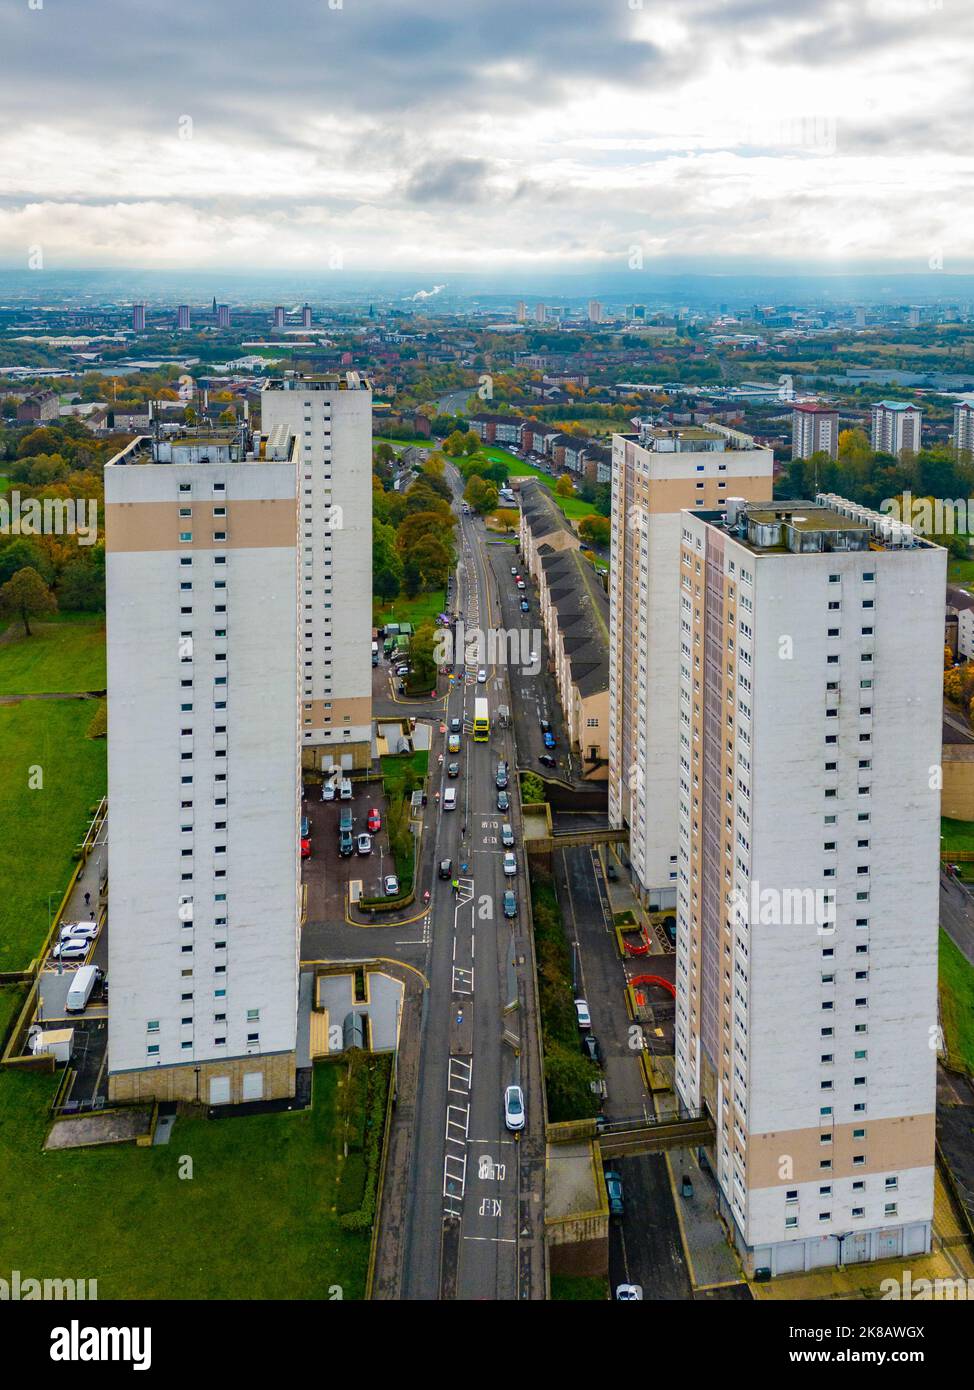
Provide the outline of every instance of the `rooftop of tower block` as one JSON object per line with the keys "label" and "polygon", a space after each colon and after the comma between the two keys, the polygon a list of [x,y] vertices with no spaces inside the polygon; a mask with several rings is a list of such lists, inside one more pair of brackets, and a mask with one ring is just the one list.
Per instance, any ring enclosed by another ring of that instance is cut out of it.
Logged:
{"label": "rooftop of tower block", "polygon": [[285,462],[293,458],[297,439],[287,425],[277,425],[269,431],[249,430],[244,423],[236,427],[224,429],[181,427],[177,432],[169,428],[157,435],[141,435],[133,440],[107,462],[105,466]]}
{"label": "rooftop of tower block", "polygon": [[683,425],[675,426],[644,423],[637,433],[621,433],[620,437],[654,453],[687,453],[724,452],[756,449],[761,448],[751,436],[743,432],[719,425]]}
{"label": "rooftop of tower block", "polygon": [[281,377],[267,379],[260,388],[264,391],[290,391],[303,392],[324,391],[371,390],[370,380],[361,373],[349,370],[344,372],[304,373],[291,371],[286,373]]}
{"label": "rooftop of tower block", "polygon": [[692,514],[727,532],[739,543],[756,553],[812,553],[878,550],[908,550],[932,547],[932,543],[919,536],[910,525],[832,494],[819,493],[814,501],[805,500],[753,503],[737,498],[728,498],[722,508],[693,510]]}

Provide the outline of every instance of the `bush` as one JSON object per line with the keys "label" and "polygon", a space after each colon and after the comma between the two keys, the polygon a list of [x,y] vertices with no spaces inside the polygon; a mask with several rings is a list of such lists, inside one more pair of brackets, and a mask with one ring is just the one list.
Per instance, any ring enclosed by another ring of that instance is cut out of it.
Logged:
{"label": "bush", "polygon": [[340,1215],[341,1226],[348,1231],[368,1230],[372,1227],[376,1213],[376,1206],[388,1092],[391,1081],[391,1056],[371,1057],[363,1070],[367,1079],[368,1097],[360,1112],[365,1121],[365,1136],[364,1149],[360,1158],[365,1171],[361,1202],[357,1210],[345,1211]]}

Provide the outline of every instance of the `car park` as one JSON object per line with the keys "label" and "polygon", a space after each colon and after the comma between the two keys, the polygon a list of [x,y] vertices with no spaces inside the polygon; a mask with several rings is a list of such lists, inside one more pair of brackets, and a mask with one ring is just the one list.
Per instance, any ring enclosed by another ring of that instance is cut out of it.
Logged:
{"label": "car park", "polygon": [[91,946],[91,940],[72,936],[60,941],[53,947],[52,956],[56,959],[64,961],[69,960],[80,960],[86,957]]}
{"label": "car park", "polygon": [[447,766],[447,778],[456,778],[459,776],[460,766],[459,762],[455,761],[451,761]]}
{"label": "car park", "polygon": [[513,919],[517,914],[517,903],[515,893],[510,890],[506,890],[503,896],[503,914],[505,918]]}
{"label": "car park", "polygon": [[520,612],[526,613],[530,611],[530,604],[526,598],[522,598],[520,602]]}
{"label": "car park", "polygon": [[447,858],[440,861],[438,867],[438,877],[442,880],[449,880],[452,875],[452,859]]}
{"label": "car park", "polygon": [[574,1003],[576,1012],[577,1022],[579,1029],[591,1029],[591,1018],[587,1001],[583,998],[575,998]]}
{"label": "car park", "polygon": [[447,743],[447,751],[450,753],[459,753],[460,749],[460,738],[459,734],[450,734]]}
{"label": "car park", "polygon": [[484,684],[487,680],[487,669],[482,667],[478,669],[477,676],[477,683]]}
{"label": "car park", "polygon": [[342,857],[347,857],[353,854],[354,847],[354,842],[352,834],[350,830],[346,831],[344,830],[339,833],[339,852]]}
{"label": "car park", "polygon": [[502,846],[506,848],[513,848],[515,843],[515,838],[512,826],[505,822],[501,828],[501,838]]}
{"label": "car park", "polygon": [[510,808],[510,797],[508,791],[498,791],[496,800],[497,810],[500,812],[507,812]]}
{"label": "car park", "polygon": [[361,832],[357,837],[356,846],[356,850],[358,855],[362,856],[371,854],[372,850],[372,840],[371,835],[365,832]]}
{"label": "car park", "polygon": [[495,780],[495,785],[498,790],[503,790],[507,788],[509,782],[507,762],[502,759],[498,764]]}
{"label": "car park", "polygon": [[617,1301],[643,1301],[643,1291],[641,1286],[634,1284],[620,1284],[616,1289],[615,1297]]}
{"label": "car park", "polygon": [[384,892],[386,896],[396,896],[399,892],[399,881],[397,876],[393,874],[385,875],[383,882]]}
{"label": "car park", "polygon": [[624,1214],[624,1199],[622,1179],[620,1174],[616,1170],[608,1169],[604,1173],[610,1216],[621,1218]]}
{"label": "car park", "polygon": [[583,1033],[581,1041],[581,1049],[584,1055],[597,1064],[601,1065],[602,1056],[600,1046],[598,1040],[594,1034],[590,1032]]}
{"label": "car park", "polygon": [[511,1085],[506,1088],[504,1095],[504,1106],[505,1124],[508,1130],[515,1132],[523,1130],[525,1123],[524,1097],[521,1087],[517,1085]]}
{"label": "car park", "polygon": [[517,874],[517,866],[516,857],[513,852],[509,851],[504,854],[503,863],[503,871],[506,876],[512,876]]}
{"label": "car park", "polygon": [[557,760],[550,753],[544,753],[539,756],[539,762],[546,767],[553,769],[557,768]]}
{"label": "car park", "polygon": [[381,829],[381,817],[377,807],[369,807],[367,814],[367,828],[370,833],[378,833]]}
{"label": "car park", "polygon": [[307,837],[302,837],[300,840],[300,854],[302,859],[306,859],[311,857],[312,852],[310,839]]}
{"label": "car park", "polygon": [[77,941],[92,940],[98,935],[98,929],[94,922],[78,923],[72,923],[62,924],[59,934],[59,940],[63,942],[72,939]]}

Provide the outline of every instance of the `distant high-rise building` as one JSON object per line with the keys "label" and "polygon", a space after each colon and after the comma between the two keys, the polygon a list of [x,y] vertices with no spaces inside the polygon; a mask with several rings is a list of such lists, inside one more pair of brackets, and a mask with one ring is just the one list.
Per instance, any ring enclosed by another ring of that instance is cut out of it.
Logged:
{"label": "distant high-rise building", "polygon": [[922,308],[915,306],[908,309],[907,322],[910,327],[919,327],[922,321]]}
{"label": "distant high-rise building", "polygon": [[516,321],[522,323],[526,321],[528,312],[527,306],[524,301],[518,301],[516,308]]}
{"label": "distant high-rise building", "polygon": [[867,317],[867,312],[865,308],[860,307],[855,310],[855,326],[861,328],[866,327]]}
{"label": "distant high-rise building", "polygon": [[718,507],[728,494],[756,499],[771,493],[773,452],[741,432],[718,427],[647,428],[641,435],[614,434],[612,462],[610,613],[609,815],[612,826],[629,828],[629,854],[636,888],[651,910],[674,907],[676,901],[678,832],[680,597],[678,582],[681,510],[699,503]]}
{"label": "distant high-rise building", "polygon": [[886,452],[898,457],[905,452],[919,452],[921,444],[922,410],[913,404],[887,400],[875,404],[872,408],[871,444],[874,450]]}
{"label": "distant high-rise building", "polygon": [[588,302],[587,315],[590,322],[595,323],[601,323],[603,320],[603,306],[601,302],[593,299]]}
{"label": "distant high-rise building", "polygon": [[280,330],[284,328],[286,320],[285,308],[281,305],[274,308],[273,325],[275,329]]}
{"label": "distant high-rise building", "polygon": [[547,309],[545,303],[536,304],[534,313],[536,322],[544,324],[547,317]]}
{"label": "distant high-rise building", "polygon": [[190,316],[190,306],[184,304],[179,306],[177,310],[177,329],[185,331],[190,329],[191,325]]}
{"label": "distant high-rise building", "polygon": [[222,328],[229,328],[231,324],[230,308],[228,304],[219,304],[216,311],[217,317],[217,327]]}
{"label": "distant high-rise building", "polygon": [[301,738],[305,764],[316,768],[369,766],[371,761],[372,441],[372,391],[366,379],[351,371],[344,374],[292,374],[265,382],[261,395],[261,418],[264,429],[286,428],[302,442],[298,481],[303,499],[301,520],[305,538],[301,577],[303,594],[302,623]]}
{"label": "distant high-rise building", "polygon": [[136,332],[144,332],[146,324],[146,305],[143,303],[135,303],[132,309],[132,329]]}
{"label": "distant high-rise building", "polygon": [[112,889],[112,927],[107,952],[113,999],[108,1028],[108,1094],[113,1101],[180,1100],[215,1105],[294,1095],[300,908],[299,813],[301,790],[298,729],[298,437],[281,428],[255,446],[228,432],[134,441],[104,467],[108,688],[109,873]]}
{"label": "distant high-rise building", "polygon": [[708,1113],[715,1127],[714,1165],[720,1207],[748,1273],[767,1267],[773,1275],[929,1252],[934,1202],[940,794],[931,770],[940,766],[946,552],[886,517],[821,494],[816,502],[758,502],[683,513],[677,586],[682,604],[679,698],[679,893],[677,909],[675,1087],[684,1106]]}
{"label": "distant high-rise building", "polygon": [[807,459],[815,452],[826,452],[832,460],[837,457],[839,422],[838,411],[835,407],[810,403],[796,403],[792,413],[792,445],[791,458],[796,459]]}
{"label": "distant high-rise building", "polygon": [[310,305],[305,304],[302,309],[302,327],[309,330],[312,326],[312,310]]}
{"label": "distant high-rise building", "polygon": [[646,319],[646,306],[642,304],[630,304],[625,307],[625,318],[630,321],[642,321]]}
{"label": "distant high-rise building", "polygon": [[974,452],[974,404],[968,401],[955,403],[953,418],[953,439],[954,447],[959,451],[965,451]]}

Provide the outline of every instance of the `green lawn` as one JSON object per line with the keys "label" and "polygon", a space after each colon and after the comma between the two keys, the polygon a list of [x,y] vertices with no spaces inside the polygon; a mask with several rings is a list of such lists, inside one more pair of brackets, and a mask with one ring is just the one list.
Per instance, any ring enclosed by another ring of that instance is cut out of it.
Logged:
{"label": "green lawn", "polygon": [[33,636],[25,637],[20,622],[8,625],[0,646],[0,695],[46,692],[70,692],[106,689],[105,623],[103,614],[61,614],[57,619],[32,623]]}
{"label": "green lawn", "polygon": [[942,1021],[948,1053],[951,1058],[965,1066],[969,1073],[974,1074],[974,968],[942,928],[939,937],[939,989]]}
{"label": "green lawn", "polygon": [[583,1276],[553,1275],[551,1279],[551,1300],[588,1301],[606,1301],[609,1295],[609,1287],[607,1278],[593,1276],[589,1277]]}
{"label": "green lawn", "polygon": [[440,590],[434,592],[421,594],[412,599],[401,596],[390,602],[382,602],[377,600],[373,601],[373,626],[381,627],[388,623],[405,622],[411,623],[414,629],[427,619],[435,619],[439,613],[445,611],[445,591]]}
{"label": "green lawn", "polygon": [[27,984],[12,984],[8,985],[0,985],[0,1055],[5,1045],[7,1035],[23,1005],[28,988]]}
{"label": "green lawn", "polygon": [[[346,1300],[364,1297],[371,1233],[343,1231],[335,1212],[342,1159],[336,1101],[345,1067],[325,1062],[316,1066],[312,1111],[214,1120],[178,1117],[170,1145],[144,1148],[122,1145],[44,1154],[40,1151],[50,1119],[47,1109],[59,1078],[40,1074],[0,1073],[0,1209],[17,1217],[0,1223],[0,1269],[53,1277],[97,1278],[99,1299],[331,1299],[336,1285]],[[192,1159],[192,1178],[178,1177],[183,1155]]]}
{"label": "green lawn", "polygon": [[[73,870],[72,852],[87,830],[90,810],[106,791],[106,742],[84,737],[97,707],[90,700],[71,701],[25,701],[12,705],[0,705],[0,747],[3,751],[3,774],[0,778],[0,884],[0,970],[24,970],[37,951],[48,931],[48,894],[56,908]],[[43,786],[32,788],[28,782],[40,778]]]}
{"label": "green lawn", "polygon": [[974,583],[974,559],[959,559],[951,557],[948,559],[947,576],[947,583],[966,585]]}
{"label": "green lawn", "polygon": [[428,750],[419,750],[410,755],[387,755],[379,759],[385,792],[389,796],[401,793],[403,784],[410,769],[421,778],[425,778],[428,766],[429,754]]}
{"label": "green lawn", "polygon": [[943,850],[948,854],[960,851],[974,851],[974,822],[970,822],[947,818],[941,818],[941,833]]}

